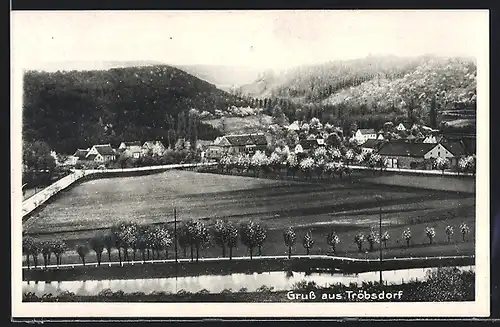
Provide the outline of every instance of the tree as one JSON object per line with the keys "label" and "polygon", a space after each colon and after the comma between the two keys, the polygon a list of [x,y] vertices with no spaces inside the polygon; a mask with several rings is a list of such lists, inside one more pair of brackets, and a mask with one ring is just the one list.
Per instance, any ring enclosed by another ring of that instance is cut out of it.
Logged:
{"label": "tree", "polygon": [[227,230],[227,226],[226,222],[218,218],[212,228],[212,234],[216,245],[221,247],[222,249],[222,256],[225,257],[225,251],[227,243],[227,237],[228,235]]}
{"label": "tree", "polygon": [[387,248],[387,242],[390,238],[390,235],[388,231],[384,231],[382,235],[381,240],[384,244],[384,248]]}
{"label": "tree", "polygon": [[437,169],[441,170],[443,175],[444,175],[444,171],[448,168],[449,168],[449,165],[447,160],[443,158],[439,157],[435,160],[434,164]]}
{"label": "tree", "polygon": [[306,254],[309,255],[310,250],[313,246],[314,245],[314,241],[311,234],[311,231],[307,231],[309,232],[305,234],[303,238],[303,242],[302,243],[304,247],[306,250]]}
{"label": "tree", "polygon": [[[117,249],[120,267],[122,264],[122,258],[121,251],[123,242],[121,239],[120,224],[116,224],[111,227],[110,234],[111,232],[112,236],[111,238],[114,242],[113,246]],[[108,250],[108,256],[110,256],[110,252]]]}
{"label": "tree", "polygon": [[327,236],[327,244],[331,247],[334,254],[336,254],[336,246],[341,242],[339,236],[333,231],[331,231]]}
{"label": "tree", "polygon": [[23,253],[26,257],[26,258],[28,269],[30,268],[30,255],[32,255],[32,251],[35,245],[35,241],[32,237],[28,236],[24,236],[22,242],[22,249]]}
{"label": "tree", "polygon": [[314,167],[314,161],[313,159],[308,157],[309,158],[306,158],[301,161],[300,162],[299,166],[302,172],[304,172],[310,179],[312,170]]}
{"label": "tree", "polygon": [[295,153],[292,152],[287,155],[286,162],[287,170],[292,173],[292,178],[295,178],[296,173],[298,165],[298,162],[297,157]]}
{"label": "tree", "polygon": [[327,152],[325,148],[321,147],[314,149],[313,156],[314,164],[314,168],[319,179],[322,175],[325,169],[325,166],[327,158]]}
{"label": "tree", "polygon": [[34,267],[37,268],[38,264],[38,257],[42,250],[42,242],[41,242],[38,240],[36,240],[33,244],[31,250],[32,258],[33,256]]}
{"label": "tree", "polygon": [[91,239],[89,241],[89,246],[96,254],[96,255],[98,266],[100,266],[101,262],[102,254],[106,246],[105,243],[105,235],[101,232],[97,232],[97,233],[93,235]]}
{"label": "tree", "polygon": [[437,113],[436,102],[436,98],[434,95],[431,100],[430,108],[429,113],[429,117],[430,127],[434,129],[437,128]]}
{"label": "tree", "polygon": [[272,112],[273,123],[279,125],[279,126],[283,126],[288,125],[288,119],[284,113],[282,109],[279,105],[275,105]]}
{"label": "tree", "polygon": [[374,249],[374,244],[377,243],[378,243],[378,236],[374,229],[371,229],[370,233],[366,236],[366,240],[368,241],[369,245],[369,250],[371,253]]}
{"label": "tree", "polygon": [[118,238],[120,241],[121,248],[123,249],[124,255],[124,260],[125,260],[129,261],[128,250],[130,248],[131,248],[135,241],[137,226],[135,223],[127,222],[123,222],[119,224],[118,233]]}
{"label": "tree", "polygon": [[358,251],[361,252],[362,252],[362,248],[364,240],[365,239],[363,234],[361,233],[357,233],[354,238],[354,242],[356,243],[358,247]]}
{"label": "tree", "polygon": [[254,170],[257,177],[259,176],[259,173],[262,167],[265,167],[268,163],[268,159],[265,153],[261,151],[256,151],[256,152],[252,157],[250,161],[250,165]]}
{"label": "tree", "polygon": [[56,166],[55,158],[51,154],[51,150],[48,144],[43,141],[35,141],[31,142],[25,141],[23,145],[23,164],[26,165],[29,170],[33,170],[38,171],[44,170],[53,171]]}
{"label": "tree", "polygon": [[52,251],[52,245],[50,241],[42,241],[41,244],[41,249],[43,257],[45,269],[46,269],[48,264],[50,264],[50,258]]}
{"label": "tree", "polygon": [[252,220],[244,222],[240,225],[240,232],[241,242],[248,248],[251,260],[253,257],[253,249],[261,244],[262,238],[260,227],[258,223]]}
{"label": "tree", "polygon": [[431,227],[426,227],[425,230],[425,232],[427,236],[429,239],[430,244],[434,243],[433,242],[433,240],[435,236],[435,229]]}
{"label": "tree", "polygon": [[76,251],[82,261],[82,262],[85,267],[85,258],[86,256],[90,251],[87,245],[80,244],[76,246]]}
{"label": "tree", "polygon": [[402,234],[403,239],[407,242],[407,247],[410,247],[410,243],[412,236],[411,230],[409,227],[405,229]]}
{"label": "tree", "polygon": [[466,223],[462,223],[460,226],[460,229],[462,237],[462,241],[466,242],[466,235],[470,233],[470,229],[468,225]]}
{"label": "tree", "polygon": [[235,246],[236,248],[238,236],[238,229],[231,222],[227,222],[226,225],[226,244],[229,249],[229,259],[232,260],[232,251]]}
{"label": "tree", "polygon": [[476,171],[476,155],[472,155],[467,157],[466,170],[474,175],[475,175]]}
{"label": "tree", "polygon": [[136,242],[136,247],[139,251],[141,255],[143,263],[145,260],[146,262],[146,251],[150,252],[149,251],[149,237],[148,232],[149,230],[149,226],[145,225],[140,225],[137,227],[136,236]]}
{"label": "tree", "polygon": [[448,244],[449,243],[451,242],[451,238],[454,232],[454,230],[452,226],[448,225],[447,227],[446,225],[445,231],[447,235]]}
{"label": "tree", "polygon": [[288,256],[289,260],[291,258],[292,248],[294,245],[296,241],[296,234],[294,229],[292,228],[294,227],[289,227],[284,233],[284,240],[285,244],[288,248]]}
{"label": "tree", "polygon": [[[198,263],[199,256],[199,252],[200,248],[209,242],[210,237],[210,233],[204,223],[200,220],[196,220],[192,219],[186,223],[188,238],[190,244],[196,251],[196,260]],[[193,254],[190,259],[193,261]]]}
{"label": "tree", "polygon": [[177,240],[180,247],[182,248],[184,257],[187,257],[187,252],[186,254],[187,249],[190,245],[189,237],[187,229],[186,224],[184,224],[178,229],[177,234]]}
{"label": "tree", "polygon": [[267,237],[267,229],[263,224],[259,222],[255,222],[255,230],[256,236],[255,234],[256,241],[256,245],[258,248],[258,253],[260,257],[262,254],[262,247]]}
{"label": "tree", "polygon": [[56,257],[56,264],[58,267],[61,263],[62,255],[66,252],[67,248],[66,244],[64,241],[60,240],[55,240],[53,243],[53,252]]}
{"label": "tree", "polygon": [[153,226],[152,230],[153,236],[152,249],[156,250],[157,259],[159,259],[161,251],[165,251],[165,258],[168,259],[168,251],[169,247],[173,244],[173,240],[169,231],[165,226]]}
{"label": "tree", "polygon": [[104,246],[106,249],[108,256],[108,261],[111,262],[111,252],[114,245],[116,243],[114,239],[114,235],[111,231],[107,231],[103,239]]}

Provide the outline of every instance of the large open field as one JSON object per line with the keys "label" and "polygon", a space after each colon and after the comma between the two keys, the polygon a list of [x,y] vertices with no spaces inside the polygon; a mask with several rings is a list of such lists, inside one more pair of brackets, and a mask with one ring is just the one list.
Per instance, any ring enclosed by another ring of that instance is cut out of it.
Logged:
{"label": "large open field", "polygon": [[[287,250],[283,243],[282,230],[290,225],[296,227],[299,236],[295,252],[304,253],[300,239],[310,229],[316,241],[311,253],[328,253],[329,249],[325,237],[333,228],[343,240],[338,246],[338,252],[347,255],[369,257],[376,256],[376,253],[358,253],[353,238],[358,231],[368,232],[370,227],[378,227],[379,208],[374,198],[377,194],[382,195],[383,226],[391,235],[385,255],[390,256],[445,255],[474,254],[474,235],[475,195],[470,193],[450,191],[450,178],[444,191],[405,186],[410,181],[392,176],[387,176],[387,183],[401,185],[381,185],[381,177],[367,178],[367,183],[338,181],[329,182],[277,180],[181,171],[169,171],[153,175],[102,179],[85,182],[71,189],[45,208],[25,225],[25,231],[41,239],[64,238],[70,247],[90,237],[96,229],[110,227],[113,223],[123,220],[134,221],[138,223],[161,223],[173,220],[173,205],[177,207],[179,221],[194,218],[205,219],[210,223],[214,217],[222,217],[238,221],[252,218],[262,220],[270,230],[263,252],[267,255],[284,255]],[[402,230],[410,225],[413,231],[412,248],[407,249],[401,237]],[[458,227],[464,221],[472,228],[468,242],[461,242]],[[424,232],[426,226],[435,227],[437,235],[433,246],[425,246],[428,240]],[[212,245],[202,251],[201,256],[220,256],[220,249]],[[455,231],[451,243],[447,243],[444,230],[447,225],[454,225]],[[241,244],[234,252],[235,257],[247,255],[247,251]],[[64,262],[78,262],[78,256],[67,252]],[[457,180],[462,187],[465,182]]]}

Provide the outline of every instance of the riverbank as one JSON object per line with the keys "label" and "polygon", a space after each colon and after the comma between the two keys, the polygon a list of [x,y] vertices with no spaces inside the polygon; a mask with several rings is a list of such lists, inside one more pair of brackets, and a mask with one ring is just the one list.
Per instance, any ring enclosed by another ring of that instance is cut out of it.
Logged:
{"label": "riverbank", "polygon": [[331,283],[325,287],[313,282],[302,281],[294,283],[290,289],[275,291],[272,286],[264,285],[249,293],[245,287],[236,290],[226,289],[216,293],[210,292],[206,289],[202,289],[196,292],[191,292],[181,289],[176,292],[153,291],[148,293],[142,292],[133,292],[127,293],[122,290],[114,291],[108,288],[91,295],[78,295],[70,291],[64,291],[58,294],[47,293],[39,294],[32,292],[23,292],[23,302],[152,302],[156,303],[165,302],[317,302],[408,302],[469,301],[474,301],[475,272],[471,270],[461,270],[457,268],[452,267],[448,268],[440,268],[428,273],[424,279],[404,282],[400,284],[383,283],[382,285],[376,282],[354,283],[347,285],[340,283]]}
{"label": "riverbank", "polygon": [[94,265],[85,266],[81,265],[54,267],[46,269],[41,268],[23,269],[23,281],[60,281],[83,280],[132,279],[193,276],[206,275],[225,275],[235,273],[259,273],[273,271],[291,271],[300,272],[327,271],[349,273],[359,273],[377,270],[388,270],[435,267],[464,266],[475,265],[475,256],[431,257],[384,259],[381,264],[377,259],[369,260],[327,256],[296,256],[291,258],[276,256],[263,256],[251,259],[247,257],[232,258],[202,259],[198,261],[181,260],[176,264],[174,260],[158,260],[150,262],[134,261],[122,263],[105,263],[100,266]]}

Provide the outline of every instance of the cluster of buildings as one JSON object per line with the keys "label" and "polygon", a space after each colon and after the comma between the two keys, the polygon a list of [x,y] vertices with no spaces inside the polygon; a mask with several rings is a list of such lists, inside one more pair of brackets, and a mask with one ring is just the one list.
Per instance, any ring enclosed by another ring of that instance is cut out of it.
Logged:
{"label": "cluster of buildings", "polygon": [[166,148],[161,141],[147,141],[143,143],[139,141],[135,141],[131,142],[122,142],[116,150],[109,144],[94,145],[90,148],[84,149],[78,149],[73,155],[69,157],[67,164],[70,165],[74,165],[78,163],[95,162],[100,164],[104,164],[116,160],[118,156],[124,155],[123,156],[136,159],[146,155],[156,155],[161,156],[166,150]]}
{"label": "cluster of buildings", "polygon": [[263,133],[253,133],[255,134],[250,134],[228,135],[216,138],[216,140],[207,146],[204,155],[207,159],[217,159],[221,158],[223,154],[253,154],[257,151],[265,151],[269,142]]}
{"label": "cluster of buildings", "polygon": [[[386,158],[387,168],[422,169],[431,169],[431,159],[441,158],[447,160],[451,168],[456,167],[461,158],[475,154],[475,140],[469,139],[449,140],[441,136],[430,134],[421,140],[417,141],[408,139],[386,140],[380,133],[376,133],[373,129],[358,129],[354,136],[360,146],[362,153],[378,154]],[[254,154],[257,150],[265,151],[269,142],[263,133],[252,134],[228,135],[217,138],[214,142],[206,146],[205,158],[210,159],[219,159],[224,154]],[[293,150],[296,153],[309,153],[320,147],[326,147],[325,138],[317,137],[300,140]]]}

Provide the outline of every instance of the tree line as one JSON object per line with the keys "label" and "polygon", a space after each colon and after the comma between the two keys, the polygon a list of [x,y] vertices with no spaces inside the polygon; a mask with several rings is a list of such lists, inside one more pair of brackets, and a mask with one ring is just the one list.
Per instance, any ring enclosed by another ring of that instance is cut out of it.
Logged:
{"label": "tree line", "polygon": [[[106,250],[108,262],[112,262],[112,253],[116,248],[120,266],[124,261],[137,260],[145,261],[172,258],[171,250],[177,239],[177,245],[181,248],[184,258],[188,257],[187,253],[189,249],[191,262],[199,262],[200,250],[214,244],[221,249],[223,257],[233,258],[233,250],[240,243],[245,246],[252,261],[256,249],[258,256],[262,255],[262,249],[268,237],[268,228],[261,222],[252,220],[243,222],[238,225],[229,220],[217,219],[212,226],[208,226],[201,220],[191,219],[180,224],[179,229],[173,230],[171,225],[141,225],[131,222],[121,222],[114,225],[106,232],[98,231],[85,243],[78,243],[74,249],[85,266],[87,254],[93,251],[96,257],[97,265],[101,265],[103,255]],[[34,268],[39,266],[39,256],[42,255],[44,268],[51,264],[51,254],[55,256],[57,266],[61,264],[63,254],[69,250],[65,242],[61,240],[53,240],[41,241],[24,235],[22,247],[29,269],[32,260]],[[380,235],[372,227],[369,233],[357,232],[352,241],[356,244],[359,252],[364,252],[363,244],[368,243],[368,251],[373,253],[376,244],[383,244],[385,249],[391,236],[387,230]],[[292,258],[292,251],[298,240],[297,233],[294,227],[288,227],[283,232],[283,241],[288,251],[288,257]],[[326,235],[326,242],[334,255],[338,253],[338,244],[342,242],[340,236],[333,230]],[[308,256],[315,243],[310,229],[301,238],[301,243]],[[465,222],[458,226],[462,241],[466,243],[470,228]],[[412,239],[412,228],[404,229],[401,236],[409,249]],[[431,246],[437,234],[433,227],[427,226],[424,231],[429,240]],[[455,230],[449,224],[444,231],[447,237],[447,242],[450,243]]]}

